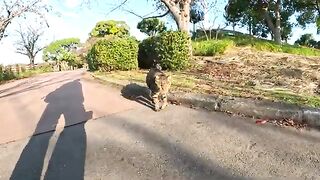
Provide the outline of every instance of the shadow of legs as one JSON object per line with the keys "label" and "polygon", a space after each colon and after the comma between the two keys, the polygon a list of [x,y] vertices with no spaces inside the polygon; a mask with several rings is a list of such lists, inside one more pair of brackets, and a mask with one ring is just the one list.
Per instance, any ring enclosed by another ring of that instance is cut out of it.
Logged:
{"label": "shadow of legs", "polygon": [[18,162],[17,163],[10,179],[15,180],[35,180],[40,179],[44,162],[45,155],[48,147],[49,141],[53,133],[54,132],[49,132],[51,133],[46,133],[41,135],[35,136],[31,138],[26,146],[23,151]]}
{"label": "shadow of legs", "polygon": [[84,125],[86,121],[92,118],[92,112],[86,112],[83,103],[84,99],[81,84],[79,80],[75,80],[60,87],[46,96],[45,100],[48,104],[40,119],[35,131],[22,153],[11,176],[11,179],[23,180],[36,179],[40,179],[43,167],[45,157],[48,147],[49,141],[54,132],[59,119],[61,115],[64,115],[65,125],[67,126],[60,135],[54,149],[52,157],[50,159],[48,169],[45,178],[50,179],[83,179],[86,147],[86,135]]}
{"label": "shadow of legs", "polygon": [[49,162],[48,168],[44,179],[49,180],[54,180],[63,179],[70,180],[72,179],[79,180],[83,179],[84,175],[84,169],[86,153],[86,134],[84,126],[84,123],[80,124],[66,128],[62,132],[59,137],[51,158]]}

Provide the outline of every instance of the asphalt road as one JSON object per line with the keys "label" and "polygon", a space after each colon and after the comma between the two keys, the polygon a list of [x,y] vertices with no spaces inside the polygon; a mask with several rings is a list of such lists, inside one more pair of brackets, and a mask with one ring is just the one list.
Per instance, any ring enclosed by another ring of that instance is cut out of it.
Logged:
{"label": "asphalt road", "polygon": [[155,112],[145,105],[123,98],[119,90],[84,79],[81,71],[72,71],[46,74],[5,84],[0,86],[0,107],[1,111],[0,122],[0,179],[20,179],[24,180],[35,179],[116,179],[240,179],[320,179],[320,132],[316,130],[306,130],[300,131],[288,128],[281,128],[270,125],[256,125],[254,120],[240,117],[231,117],[225,114],[200,110],[191,109],[180,106],[170,106],[162,112]]}

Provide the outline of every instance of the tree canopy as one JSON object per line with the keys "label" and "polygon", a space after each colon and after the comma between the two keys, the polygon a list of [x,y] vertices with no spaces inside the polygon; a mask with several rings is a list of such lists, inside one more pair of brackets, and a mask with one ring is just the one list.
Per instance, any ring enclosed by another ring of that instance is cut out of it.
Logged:
{"label": "tree canopy", "polygon": [[149,36],[154,36],[167,30],[165,23],[157,18],[146,18],[148,19],[144,19],[138,23],[137,28],[142,32],[148,35]]}
{"label": "tree canopy", "polygon": [[318,0],[292,0],[292,3],[293,7],[297,13],[297,20],[300,26],[301,26],[304,28],[305,28],[307,24],[314,23],[317,25],[317,32],[320,33],[320,1]]}
{"label": "tree canopy", "polygon": [[67,39],[63,39],[55,41],[49,44],[44,50],[43,54],[43,58],[45,61],[49,61],[48,60],[60,62],[61,61],[65,61],[72,65],[76,64],[77,58],[75,51],[80,44],[80,39],[78,38],[65,38]]}
{"label": "tree canopy", "polygon": [[190,22],[194,24],[195,24],[199,22],[204,20],[205,13],[203,9],[199,4],[194,2],[191,6],[190,13]]}
{"label": "tree canopy", "polygon": [[19,40],[15,43],[16,47],[16,52],[20,54],[24,55],[28,57],[32,66],[34,65],[34,61],[36,56],[43,48],[43,47],[39,45],[39,41],[44,32],[42,30],[33,28],[30,26],[26,28],[20,28],[17,32],[19,36]]}
{"label": "tree canopy", "polygon": [[109,21],[102,21],[98,22],[92,30],[90,34],[91,37],[104,37],[108,35],[113,35],[120,36],[120,37],[129,35],[129,26],[123,21],[107,20]]}
{"label": "tree canopy", "polygon": [[293,24],[288,20],[295,12],[292,4],[292,0],[260,0],[256,1],[252,0],[229,0],[227,5],[225,8],[225,17],[228,22],[248,28],[249,33],[259,37],[267,37],[269,33],[276,42],[280,43],[281,39],[286,40],[291,36]]}
{"label": "tree canopy", "polygon": [[313,37],[313,35],[308,33],[309,34],[303,34],[299,39],[295,41],[295,44],[299,44],[299,45],[311,47],[320,49],[320,41],[316,41]]}

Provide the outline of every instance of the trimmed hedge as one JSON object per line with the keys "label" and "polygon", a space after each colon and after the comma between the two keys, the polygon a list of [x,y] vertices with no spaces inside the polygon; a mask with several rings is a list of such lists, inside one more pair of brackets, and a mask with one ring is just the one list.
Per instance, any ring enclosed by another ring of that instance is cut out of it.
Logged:
{"label": "trimmed hedge", "polygon": [[138,55],[138,42],[133,38],[129,37],[125,38],[121,38],[113,36],[105,39],[100,40],[96,43],[92,47],[87,56],[88,65],[90,70],[93,71],[97,70],[101,71],[126,70],[130,70],[137,69],[138,65],[137,59]]}
{"label": "trimmed hedge", "polygon": [[156,45],[157,37],[150,37],[146,39],[145,39],[140,43],[139,44],[138,61],[139,67],[143,69],[147,69],[151,67],[153,65],[153,61],[155,60],[157,61],[159,60],[158,56],[156,52]]}
{"label": "trimmed hedge", "polygon": [[189,48],[191,45],[190,37],[187,33],[179,31],[168,31],[161,34],[157,36],[148,38],[142,41],[139,46],[139,60],[138,58],[140,68],[150,68],[154,60],[159,61],[163,69],[176,70],[181,70],[185,69],[189,66],[190,62],[190,53]]}

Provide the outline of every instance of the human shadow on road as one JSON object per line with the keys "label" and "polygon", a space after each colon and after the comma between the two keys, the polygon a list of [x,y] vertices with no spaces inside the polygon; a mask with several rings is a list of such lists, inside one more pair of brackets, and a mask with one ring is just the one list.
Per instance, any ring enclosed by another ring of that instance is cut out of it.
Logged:
{"label": "human shadow on road", "polygon": [[122,96],[126,98],[126,99],[133,100],[139,103],[152,109],[154,109],[154,105],[150,97],[150,90],[146,87],[139,85],[135,83],[131,83],[131,84],[126,85],[121,91]]}
{"label": "human shadow on road", "polygon": [[84,99],[82,91],[82,86],[79,80],[75,80],[64,85],[47,95],[44,101],[48,103],[38,123],[33,135],[23,150],[10,178],[15,180],[38,179],[42,176],[44,161],[48,147],[50,138],[52,137],[56,129],[60,116],[63,115],[65,120],[65,125],[63,130],[58,138],[56,145],[54,147],[53,152],[48,164],[48,168],[44,176],[44,179],[83,179],[84,175],[84,170],[86,150],[86,134],[84,126],[86,121],[92,118],[92,112],[86,112],[83,103]]}

